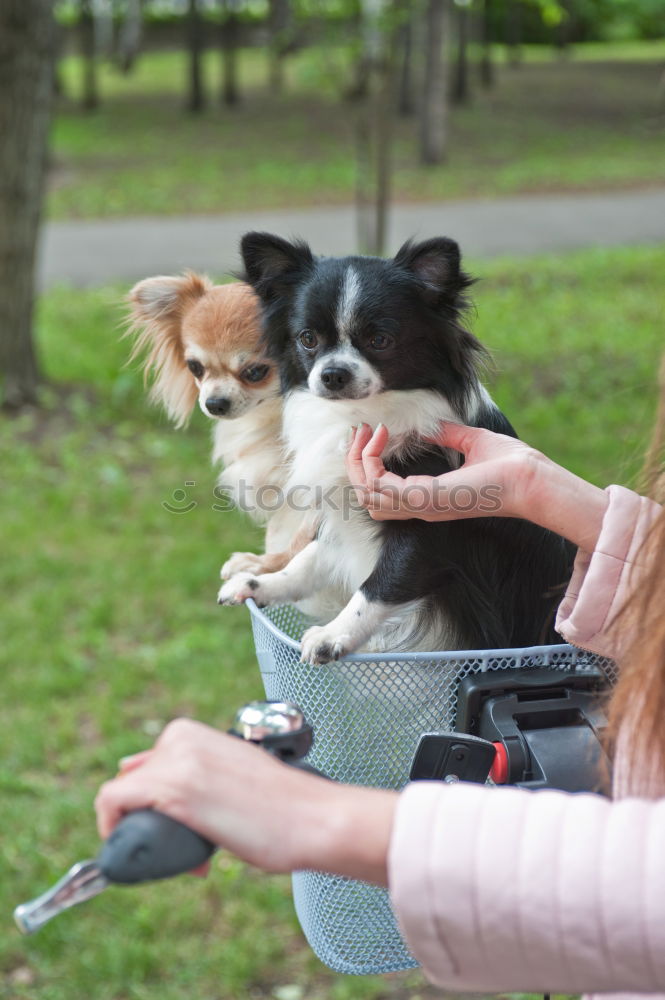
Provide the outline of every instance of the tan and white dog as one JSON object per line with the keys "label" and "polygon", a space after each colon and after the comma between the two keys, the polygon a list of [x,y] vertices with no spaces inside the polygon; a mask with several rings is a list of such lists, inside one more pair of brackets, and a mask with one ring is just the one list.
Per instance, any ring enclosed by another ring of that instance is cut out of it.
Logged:
{"label": "tan and white dog", "polygon": [[265,510],[253,502],[260,488],[282,490],[289,476],[281,437],[282,407],[277,366],[266,354],[262,342],[258,300],[250,286],[242,282],[215,286],[207,277],[189,271],[181,276],[156,276],[140,281],[129,293],[128,333],[135,338],[131,358],[142,357],[145,378],[152,381],[150,400],[162,405],[176,426],[185,426],[197,402],[204,415],[215,421],[212,459],[223,466],[216,485],[230,494],[235,503],[266,527],[265,555],[240,552],[232,554],[221,569],[223,580],[239,571],[273,572],[282,568],[297,551],[313,537],[311,527],[303,524],[303,515],[283,505],[274,510]]}

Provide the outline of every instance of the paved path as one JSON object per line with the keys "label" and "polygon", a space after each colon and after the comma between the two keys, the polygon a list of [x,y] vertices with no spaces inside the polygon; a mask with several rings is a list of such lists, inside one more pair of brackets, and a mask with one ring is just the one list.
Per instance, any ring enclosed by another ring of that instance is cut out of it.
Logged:
{"label": "paved path", "polygon": [[[315,252],[333,255],[353,252],[356,245],[356,222],[352,207],[325,208],[309,210],[271,211],[204,217],[135,218],[110,220],[48,223],[44,228],[41,252],[40,279],[42,287],[63,282],[79,286],[97,285],[119,280],[129,281],[157,273],[174,273],[185,267],[221,274],[239,267],[238,246],[240,236],[249,229],[263,229],[286,236],[299,235],[311,242]],[[389,244],[392,252],[410,235],[422,238],[445,234],[458,240],[466,256],[488,257],[503,254],[526,254],[583,247],[665,242],[665,188],[587,195],[552,195],[395,206],[392,213]]]}

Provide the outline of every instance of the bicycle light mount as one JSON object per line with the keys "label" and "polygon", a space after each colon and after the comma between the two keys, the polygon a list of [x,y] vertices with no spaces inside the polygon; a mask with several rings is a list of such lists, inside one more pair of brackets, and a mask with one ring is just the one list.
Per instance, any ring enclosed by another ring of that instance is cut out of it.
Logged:
{"label": "bicycle light mount", "polygon": [[420,738],[410,773],[410,780],[428,780],[486,782],[488,778],[496,784],[509,784],[531,789],[552,788],[572,792],[601,791],[602,763],[607,763],[601,740],[607,723],[602,705],[603,695],[608,691],[608,680],[601,671],[556,671],[543,667],[495,670],[467,676],[459,684],[455,732],[425,733]]}

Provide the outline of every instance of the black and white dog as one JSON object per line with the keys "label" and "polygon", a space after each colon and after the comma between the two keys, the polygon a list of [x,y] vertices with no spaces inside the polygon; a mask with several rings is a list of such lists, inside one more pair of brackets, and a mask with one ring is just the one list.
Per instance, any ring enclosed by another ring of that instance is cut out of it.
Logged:
{"label": "black and white dog", "polygon": [[237,603],[251,596],[261,605],[299,601],[319,592],[328,594],[317,614],[327,624],[310,628],[302,639],[302,660],[312,663],[326,663],[359,649],[469,649],[514,647],[559,641],[552,627],[553,612],[572,569],[573,549],[565,540],[528,522],[498,517],[433,523],[417,520],[374,522],[366,511],[350,504],[345,457],[352,425],[384,423],[391,433],[384,465],[399,475],[438,475],[460,466],[460,455],[427,443],[443,418],[516,435],[482,385],[477,374],[485,352],[478,340],[460,324],[470,278],[461,270],[458,244],[446,237],[405,244],[392,260],[369,257],[316,258],[306,244],[263,233],[248,233],[241,241],[247,279],[261,298],[268,351],[279,363],[285,396],[284,433],[292,459],[290,486],[322,497],[317,536],[280,572],[255,576],[243,572],[220,588],[219,603]]}

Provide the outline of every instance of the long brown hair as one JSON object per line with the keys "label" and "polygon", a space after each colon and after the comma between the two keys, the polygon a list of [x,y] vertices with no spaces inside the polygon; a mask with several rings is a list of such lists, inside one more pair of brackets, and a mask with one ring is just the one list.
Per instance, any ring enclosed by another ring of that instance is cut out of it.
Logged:
{"label": "long brown hair", "polygon": [[[644,543],[640,561],[640,570],[633,573],[634,584],[631,595],[615,620],[613,627],[617,632],[631,637],[621,655],[620,676],[609,706],[610,738],[615,748],[619,739],[630,778],[631,790],[634,782],[636,792],[641,784],[640,775],[644,775],[644,784],[649,784],[649,775],[657,775],[659,783],[665,782],[665,509],[655,522]],[[639,491],[661,503],[665,503],[665,354],[660,365],[659,385],[660,391],[654,432],[646,458]],[[619,736],[625,723],[630,739]]]}

